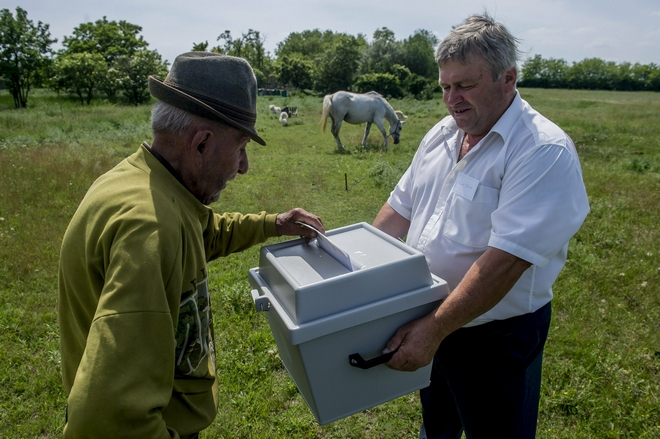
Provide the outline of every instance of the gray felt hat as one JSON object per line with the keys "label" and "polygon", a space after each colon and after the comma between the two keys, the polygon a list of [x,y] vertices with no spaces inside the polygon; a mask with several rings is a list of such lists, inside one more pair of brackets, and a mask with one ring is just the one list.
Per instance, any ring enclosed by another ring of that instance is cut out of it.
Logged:
{"label": "gray felt hat", "polygon": [[205,118],[222,121],[245,132],[254,140],[263,146],[267,143],[255,131],[257,85],[254,73],[248,62],[241,58],[207,52],[188,52],[176,57],[166,78],[162,81],[152,76],[149,77],[149,90],[154,97],[180,109]]}

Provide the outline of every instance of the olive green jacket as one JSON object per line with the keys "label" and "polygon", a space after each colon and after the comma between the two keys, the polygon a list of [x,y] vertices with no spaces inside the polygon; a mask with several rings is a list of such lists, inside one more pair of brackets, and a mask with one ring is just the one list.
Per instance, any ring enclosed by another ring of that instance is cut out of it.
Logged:
{"label": "olive green jacket", "polygon": [[59,315],[63,384],[68,397],[68,417],[63,437],[164,438],[195,433],[207,427],[217,414],[218,396],[212,328],[213,319],[207,282],[207,262],[247,248],[276,235],[275,215],[226,213],[220,216],[198,201],[149,150],[145,144],[139,150],[102,176],[92,185],[75,214],[63,238],[59,274]]}

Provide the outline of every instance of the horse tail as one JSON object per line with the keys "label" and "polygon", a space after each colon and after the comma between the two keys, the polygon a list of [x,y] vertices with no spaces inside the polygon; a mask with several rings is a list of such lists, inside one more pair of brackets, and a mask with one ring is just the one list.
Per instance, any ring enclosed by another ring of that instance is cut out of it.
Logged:
{"label": "horse tail", "polygon": [[325,133],[326,124],[328,116],[329,116],[330,110],[332,104],[331,99],[331,95],[326,95],[324,98],[323,102],[322,119],[321,118],[322,126],[322,132]]}

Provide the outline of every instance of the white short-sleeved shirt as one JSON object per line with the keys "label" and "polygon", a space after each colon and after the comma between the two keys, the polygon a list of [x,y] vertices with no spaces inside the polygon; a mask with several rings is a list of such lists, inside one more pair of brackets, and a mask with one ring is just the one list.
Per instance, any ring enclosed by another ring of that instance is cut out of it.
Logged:
{"label": "white short-sleeved shirt", "polygon": [[572,140],[560,128],[536,111],[517,93],[511,105],[487,135],[457,163],[457,159],[464,133],[450,116],[443,119],[425,135],[411,164],[391,194],[388,203],[395,211],[411,222],[406,243],[425,254],[431,272],[446,280],[453,291],[473,264],[490,246],[508,252],[532,264],[500,303],[465,326],[471,326],[533,312],[549,302],[553,298],[552,285],[565,263],[569,239],[577,232],[590,209],[578,157]]}

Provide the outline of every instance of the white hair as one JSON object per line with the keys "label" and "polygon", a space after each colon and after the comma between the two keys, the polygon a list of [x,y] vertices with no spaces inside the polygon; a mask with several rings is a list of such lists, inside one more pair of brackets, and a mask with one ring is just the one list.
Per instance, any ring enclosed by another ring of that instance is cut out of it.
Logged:
{"label": "white hair", "polygon": [[443,63],[450,61],[458,61],[466,64],[472,56],[482,57],[489,67],[493,80],[498,80],[504,72],[516,66],[520,53],[517,46],[519,40],[512,35],[504,25],[494,20],[487,12],[482,15],[473,15],[469,17],[461,24],[452,28],[448,36],[438,45],[435,55],[436,61],[442,70]]}
{"label": "white hair", "polygon": [[171,133],[179,136],[183,134],[187,128],[196,123],[210,123],[218,127],[226,128],[226,124],[221,122],[200,117],[173,106],[163,101],[158,100],[153,107],[151,114],[151,123],[153,134],[166,133]]}

